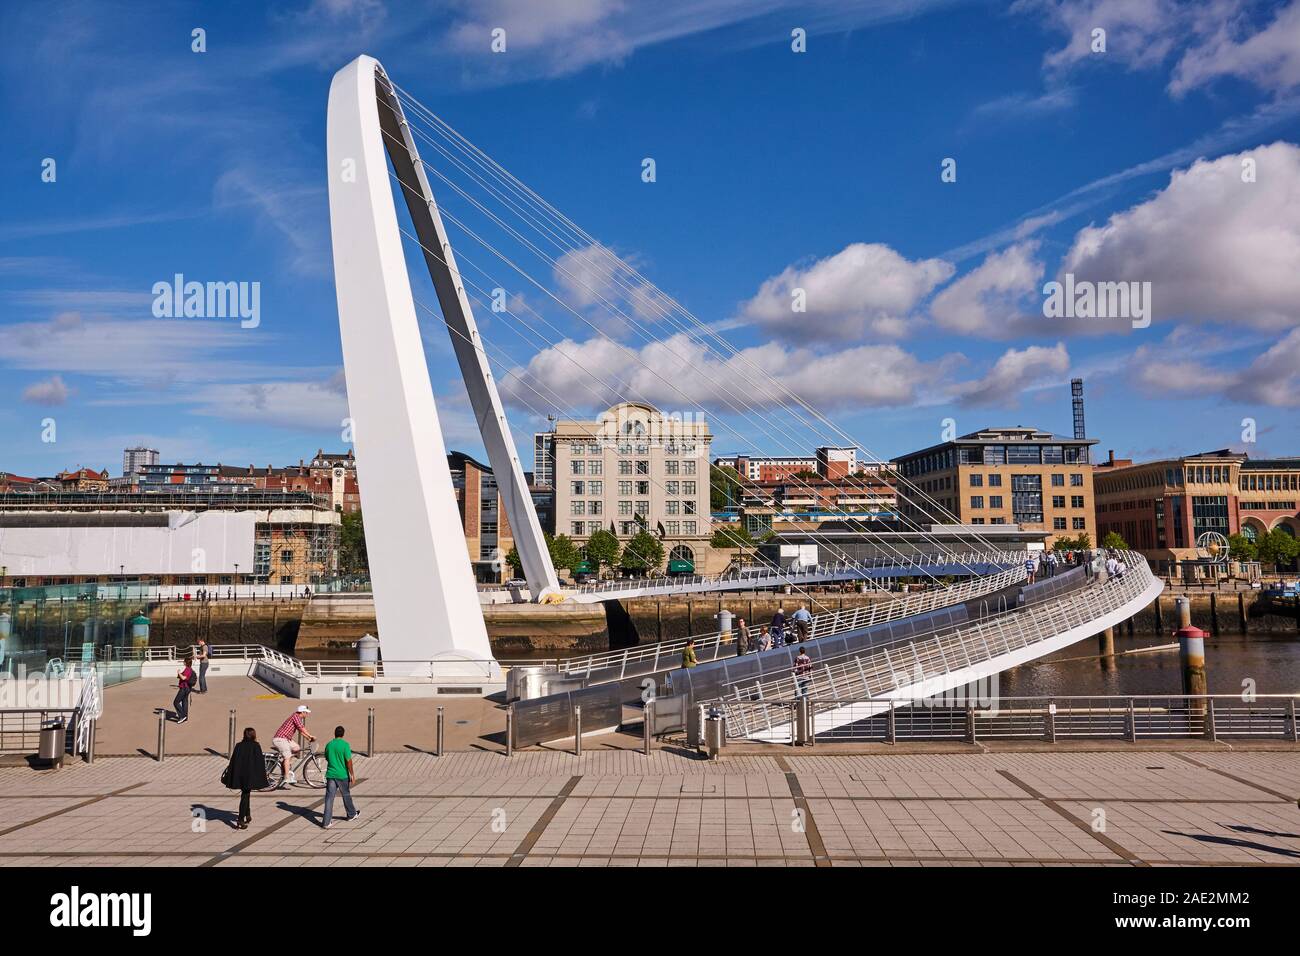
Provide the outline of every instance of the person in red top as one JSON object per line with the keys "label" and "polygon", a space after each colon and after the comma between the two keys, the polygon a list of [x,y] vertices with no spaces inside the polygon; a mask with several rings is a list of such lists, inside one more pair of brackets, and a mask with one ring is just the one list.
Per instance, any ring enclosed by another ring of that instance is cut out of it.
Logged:
{"label": "person in red top", "polygon": [[812,670],[812,663],[804,648],[800,646],[798,654],[795,659],[793,669],[797,687],[797,696],[807,696]]}
{"label": "person in red top", "polygon": [[272,744],[281,757],[283,765],[283,776],[280,787],[297,783],[291,768],[292,756],[301,749],[294,739],[299,732],[308,740],[314,742],[316,738],[307,731],[304,718],[312,712],[306,705],[299,705],[294,713],[289,716],[275,733]]}
{"label": "person in red top", "polygon": [[178,690],[173,702],[173,708],[176,718],[176,723],[180,724],[188,721],[188,702],[190,693],[194,686],[195,676],[192,667],[193,657],[186,657],[183,668],[177,672]]}

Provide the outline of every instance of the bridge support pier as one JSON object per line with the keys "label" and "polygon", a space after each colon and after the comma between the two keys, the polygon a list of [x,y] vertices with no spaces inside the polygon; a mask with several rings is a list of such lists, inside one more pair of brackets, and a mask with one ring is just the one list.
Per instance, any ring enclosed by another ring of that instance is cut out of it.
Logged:
{"label": "bridge support pier", "polygon": [[1098,651],[1101,658],[1101,664],[1104,669],[1109,669],[1114,666],[1115,647],[1114,642],[1114,631],[1113,627],[1108,627],[1098,635]]}

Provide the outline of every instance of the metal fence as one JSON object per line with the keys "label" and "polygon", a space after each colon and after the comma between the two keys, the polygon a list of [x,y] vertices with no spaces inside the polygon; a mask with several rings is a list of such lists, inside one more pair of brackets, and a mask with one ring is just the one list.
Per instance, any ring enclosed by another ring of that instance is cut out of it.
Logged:
{"label": "metal fence", "polygon": [[511,705],[510,744],[511,749],[574,737],[577,732],[576,708],[581,708],[581,725],[583,734],[622,725],[623,696],[617,684],[609,684],[551,695],[533,700],[515,702]]}
{"label": "metal fence", "polygon": [[807,743],[828,742],[855,742],[1033,740],[1051,742],[1073,739],[1109,739],[1136,742],[1146,739],[1276,739],[1297,742],[1297,705],[1300,695],[1149,695],[1131,696],[1008,697],[960,705],[945,697],[906,701],[809,699],[810,726],[816,727],[816,714],[832,707],[838,716],[834,725],[815,729],[801,741],[797,714],[799,699],[752,702],[757,723],[780,732],[765,734],[765,739]]}

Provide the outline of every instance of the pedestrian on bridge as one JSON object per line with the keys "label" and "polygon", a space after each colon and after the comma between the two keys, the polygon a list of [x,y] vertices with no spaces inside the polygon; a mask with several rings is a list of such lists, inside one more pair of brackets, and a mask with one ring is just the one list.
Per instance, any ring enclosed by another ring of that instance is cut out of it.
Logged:
{"label": "pedestrian on bridge", "polygon": [[807,696],[811,679],[812,663],[803,646],[800,646],[794,662],[793,671],[796,683],[796,695],[802,697]]}
{"label": "pedestrian on bridge", "polygon": [[693,668],[697,665],[697,661],[693,639],[688,639],[682,653],[681,666],[687,669]]}
{"label": "pedestrian on bridge", "polygon": [[1035,583],[1035,577],[1037,569],[1037,562],[1033,557],[1029,557],[1024,562],[1026,573],[1026,583],[1031,585]]}
{"label": "pedestrian on bridge", "polygon": [[777,647],[783,646],[785,642],[785,638],[784,634],[786,621],[783,606],[778,606],[778,609],[772,617],[770,626],[772,635],[773,645]]}
{"label": "pedestrian on bridge", "polygon": [[748,627],[743,618],[737,618],[737,656],[742,656],[748,653],[750,649],[750,637]]}
{"label": "pedestrian on bridge", "polygon": [[798,635],[798,640],[802,642],[808,640],[811,632],[812,617],[805,603],[801,604],[798,610],[796,610],[792,616]]}
{"label": "pedestrian on bridge", "polygon": [[767,625],[762,625],[758,641],[758,651],[763,652],[771,649],[773,645],[773,639],[771,634]]}

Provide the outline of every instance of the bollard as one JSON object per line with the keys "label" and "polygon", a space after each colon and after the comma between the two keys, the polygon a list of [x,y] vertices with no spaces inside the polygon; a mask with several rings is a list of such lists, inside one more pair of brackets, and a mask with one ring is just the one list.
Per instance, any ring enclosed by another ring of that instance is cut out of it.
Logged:
{"label": "bollard", "polygon": [[228,744],[227,759],[233,758],[233,750],[235,745],[237,718],[237,713],[235,709],[229,710],[228,731]]}
{"label": "bollard", "polygon": [[969,743],[973,744],[977,742],[975,716],[975,711],[973,706],[967,705],[965,714],[967,738]]}
{"label": "bollard", "polygon": [[369,759],[374,756],[375,738],[375,708],[372,706],[368,708],[367,729],[367,746],[366,755]]}
{"label": "bollard", "polygon": [[889,703],[889,707],[887,719],[887,742],[891,744],[895,744],[897,740],[896,731],[896,720],[895,703],[892,699]]}
{"label": "bollard", "polygon": [[799,745],[811,745],[813,735],[811,723],[811,710],[810,701],[807,696],[800,696],[795,703],[797,724],[796,731],[796,737]]}
{"label": "bollard", "polygon": [[1126,722],[1127,740],[1132,743],[1137,743],[1136,713],[1134,700],[1130,698],[1127,703]]}
{"label": "bollard", "polygon": [[582,727],[581,706],[579,705],[574,707],[575,735],[575,756],[580,757],[582,752]]}
{"label": "bollard", "polygon": [[436,732],[436,754],[439,758],[444,755],[445,733],[445,708],[441,706],[437,707]]}
{"label": "bollard", "polygon": [[1212,742],[1217,742],[1217,730],[1215,716],[1214,702],[1213,698],[1208,698],[1205,702],[1205,738]]}
{"label": "bollard", "polygon": [[157,751],[157,761],[160,762],[164,761],[165,741],[166,711],[159,713]]}
{"label": "bollard", "polygon": [[513,754],[514,709],[514,704],[512,703],[507,705],[506,716],[506,755],[509,759]]}
{"label": "bollard", "polygon": [[643,712],[643,751],[645,756],[650,756],[652,749],[653,713],[654,701],[652,699],[646,702]]}
{"label": "bollard", "polygon": [[1176,601],[1180,625],[1175,635],[1179,643],[1183,690],[1184,695],[1195,698],[1189,702],[1189,711],[1194,714],[1205,714],[1205,696],[1208,692],[1208,685],[1204,646],[1205,632],[1192,626],[1190,598],[1180,596]]}
{"label": "bollard", "polygon": [[91,719],[88,726],[87,747],[85,758],[86,764],[93,764],[94,760],[96,740],[96,720]]}
{"label": "bollard", "polygon": [[1056,743],[1056,704],[1054,700],[1050,700],[1048,706],[1045,723],[1047,740],[1052,743]]}

